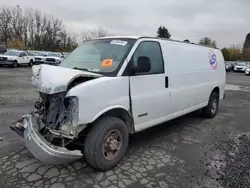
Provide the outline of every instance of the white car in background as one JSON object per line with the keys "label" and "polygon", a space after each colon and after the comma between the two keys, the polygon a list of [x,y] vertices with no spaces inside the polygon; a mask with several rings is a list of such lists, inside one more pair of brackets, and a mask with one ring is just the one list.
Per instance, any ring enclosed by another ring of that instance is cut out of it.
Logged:
{"label": "white car in background", "polygon": [[248,66],[248,64],[244,62],[239,62],[241,63],[237,63],[234,67],[234,71],[237,72],[245,72]]}
{"label": "white car in background", "polygon": [[63,52],[63,57],[64,59],[68,57],[70,54],[71,53]]}
{"label": "white car in background", "polygon": [[34,62],[34,56],[29,56],[27,52],[25,51],[7,51],[7,52],[0,56],[0,65],[7,65],[11,66],[15,68],[22,64],[29,64],[27,65],[32,66]]}
{"label": "white car in background", "polygon": [[35,64],[42,64],[46,62],[46,58],[48,54],[49,53],[43,52],[38,52],[35,57]]}
{"label": "white car in background", "polygon": [[245,75],[250,75],[250,63],[249,65],[248,63],[247,68],[245,71]]}
{"label": "white car in background", "polygon": [[50,52],[52,53],[48,53],[48,55],[46,57],[45,64],[53,65],[57,65],[61,63],[64,59],[64,57],[62,53]]}

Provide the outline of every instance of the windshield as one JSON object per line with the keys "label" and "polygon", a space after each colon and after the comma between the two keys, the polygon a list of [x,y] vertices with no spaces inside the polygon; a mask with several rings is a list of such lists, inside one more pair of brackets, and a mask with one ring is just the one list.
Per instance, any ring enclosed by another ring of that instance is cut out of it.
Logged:
{"label": "windshield", "polygon": [[13,56],[18,56],[19,54],[19,52],[7,51],[9,52],[4,53],[4,55]]}
{"label": "windshield", "polygon": [[42,56],[46,57],[46,54],[44,53],[37,53],[36,56]]}
{"label": "windshield", "polygon": [[246,63],[237,63],[238,66],[246,66]]}
{"label": "windshield", "polygon": [[61,57],[61,54],[55,53],[49,53],[48,56],[59,57]]}
{"label": "windshield", "polygon": [[80,69],[98,73],[102,74],[113,73],[118,70],[135,42],[135,39],[101,39],[97,40],[93,40],[85,42],[79,47],[74,50],[59,66],[70,68]]}

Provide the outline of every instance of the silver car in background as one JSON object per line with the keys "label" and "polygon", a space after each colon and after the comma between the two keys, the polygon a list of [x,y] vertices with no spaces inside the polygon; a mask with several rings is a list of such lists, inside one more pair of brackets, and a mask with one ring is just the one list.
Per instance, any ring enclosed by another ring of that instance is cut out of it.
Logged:
{"label": "silver car in background", "polygon": [[237,72],[245,72],[248,67],[248,64],[244,62],[239,62],[241,63],[237,63],[234,68],[234,71]]}

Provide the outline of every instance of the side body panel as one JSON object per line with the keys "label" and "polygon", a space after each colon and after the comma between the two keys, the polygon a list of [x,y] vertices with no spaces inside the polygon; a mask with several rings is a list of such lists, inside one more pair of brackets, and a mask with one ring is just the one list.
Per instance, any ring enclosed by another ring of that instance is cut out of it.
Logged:
{"label": "side body panel", "polygon": [[[160,42],[165,65],[165,72],[161,79],[159,75],[147,75],[140,77],[131,77],[130,81],[132,105],[132,110],[135,123],[135,131],[137,132],[178,117],[199,109],[205,107],[208,103],[209,97],[212,91],[215,87],[219,87],[220,91],[220,97],[222,100],[225,89],[226,76],[224,64],[224,59],[220,50],[200,46],[165,40],[160,40],[154,39]],[[138,111],[142,111],[148,109],[152,113],[152,117],[143,120],[138,117]],[[163,93],[163,90],[159,90],[160,86],[164,84],[164,77],[168,76],[169,86]],[[134,46],[126,61],[128,63],[136,49],[136,45]],[[216,60],[214,63],[214,56]],[[126,65],[122,67],[125,69]],[[149,100],[143,100],[147,98]]]}
{"label": "side body panel", "polygon": [[[176,112],[198,105],[202,104],[207,105],[211,92],[217,85],[220,89],[220,96],[222,99],[224,92],[226,74],[225,76],[224,60],[222,55],[220,51],[216,49],[213,49],[196,45],[192,45],[183,43],[179,43],[168,41],[162,41],[162,47],[164,52],[164,56],[166,68],[169,76],[170,92],[171,103],[170,105],[172,109],[171,111]],[[216,54],[216,67],[213,67],[210,63],[211,58],[211,54]]]}
{"label": "side body panel", "polygon": [[130,107],[129,98],[129,81],[128,77],[102,77],[97,79],[91,80],[75,87],[68,91],[67,96],[74,96],[78,97],[79,101],[79,120],[78,124],[87,124],[92,122],[96,120],[99,116],[108,111],[112,109],[119,108],[129,111]]}

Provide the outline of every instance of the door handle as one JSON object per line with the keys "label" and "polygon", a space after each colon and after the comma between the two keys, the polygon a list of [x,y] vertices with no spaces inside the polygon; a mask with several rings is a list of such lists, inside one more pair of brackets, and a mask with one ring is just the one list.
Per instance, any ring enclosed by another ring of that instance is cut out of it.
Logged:
{"label": "door handle", "polygon": [[168,88],[169,86],[169,80],[167,75],[165,78],[165,88]]}

